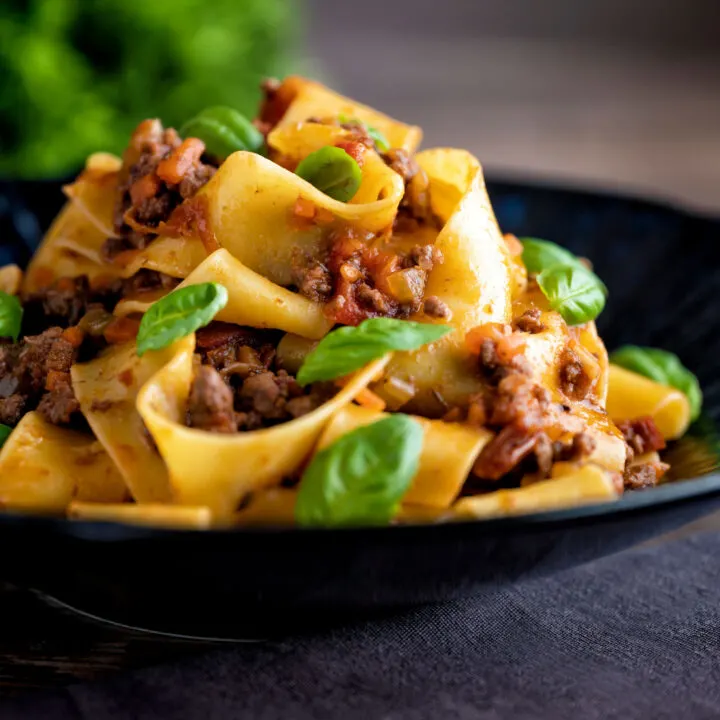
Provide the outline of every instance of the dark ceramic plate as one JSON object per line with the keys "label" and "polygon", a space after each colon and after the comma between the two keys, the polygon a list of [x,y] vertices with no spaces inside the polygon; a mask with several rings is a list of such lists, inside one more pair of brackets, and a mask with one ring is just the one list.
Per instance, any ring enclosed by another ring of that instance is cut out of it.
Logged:
{"label": "dark ceramic plate", "polygon": [[[40,590],[76,608],[124,624],[183,634],[223,637],[253,637],[284,632],[339,617],[368,614],[419,603],[443,601],[530,576],[550,573],[617,551],[720,510],[719,452],[714,423],[720,413],[720,306],[720,222],[642,200],[517,183],[496,182],[489,185],[497,216],[505,231],[552,239],[591,259],[610,290],[609,304],[599,321],[600,330],[610,348],[626,341],[674,350],[699,377],[705,393],[706,415],[693,427],[691,435],[668,450],[677,482],[655,489],[627,495],[617,503],[509,519],[447,525],[334,530],[275,529],[197,532],[160,530],[117,525],[0,515],[4,579]],[[25,262],[63,201],[57,184],[37,183],[0,184],[0,263]]]}

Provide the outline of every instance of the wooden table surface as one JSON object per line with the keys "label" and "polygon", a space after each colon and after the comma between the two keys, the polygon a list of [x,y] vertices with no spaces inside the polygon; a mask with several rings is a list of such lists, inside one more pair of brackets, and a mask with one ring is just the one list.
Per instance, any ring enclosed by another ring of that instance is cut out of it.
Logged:
{"label": "wooden table surface", "polygon": [[200,653],[226,644],[178,639],[121,629],[85,618],[27,590],[0,584],[0,699],[34,691],[64,686],[76,682],[99,680],[119,671],[171,662],[187,655]]}
{"label": "wooden table surface", "polygon": [[[470,148],[490,170],[505,174],[555,178],[672,198],[705,209],[720,211],[720,73],[718,0],[699,0],[689,3],[660,0],[610,0],[596,4],[565,0],[547,0],[533,16],[519,0],[474,3],[461,0],[408,0],[388,4],[385,0],[367,0],[349,23],[346,5],[328,0],[310,0],[306,67],[352,96],[425,128],[425,146],[448,145]],[[0,585],[0,696],[104,677],[119,670],[163,663],[212,648],[214,644],[159,638],[100,625],[53,606],[27,591]]]}

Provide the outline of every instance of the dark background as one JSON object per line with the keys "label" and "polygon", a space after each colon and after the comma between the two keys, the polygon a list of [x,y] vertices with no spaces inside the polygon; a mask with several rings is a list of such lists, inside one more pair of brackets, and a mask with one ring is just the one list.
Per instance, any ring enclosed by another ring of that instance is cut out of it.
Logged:
{"label": "dark background", "polygon": [[712,0],[368,0],[355,4],[330,0],[309,0],[306,51],[325,78],[347,93],[425,128],[425,145],[467,146],[489,168],[521,175],[542,175],[678,198],[696,206],[720,209],[720,1]]}
{"label": "dark background", "polygon": [[425,128],[425,146],[450,145],[470,148],[490,170],[522,177],[537,176],[673,198],[701,208],[720,210],[720,0],[212,0],[13,0],[0,3],[0,177],[59,177],[75,173],[88,153],[100,149],[119,152],[138,120],[153,115],[176,127],[207,105],[229,104],[252,116],[259,96],[257,85],[261,76],[294,72],[315,76],[347,94]]}

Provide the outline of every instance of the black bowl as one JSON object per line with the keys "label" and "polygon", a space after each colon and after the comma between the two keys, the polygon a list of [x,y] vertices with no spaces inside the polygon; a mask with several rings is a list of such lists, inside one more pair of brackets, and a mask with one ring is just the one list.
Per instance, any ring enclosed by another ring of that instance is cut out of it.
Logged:
{"label": "black bowl", "polygon": [[[720,413],[720,321],[717,298],[720,287],[720,222],[638,199],[507,182],[488,184],[498,218],[504,231],[552,239],[593,260],[610,291],[608,306],[598,323],[609,348],[626,341],[672,349],[699,377],[705,393],[705,413],[687,438],[669,449],[676,483],[628,495],[616,503],[508,519],[446,525],[330,530],[268,529],[195,532],[154,529],[47,518],[0,515],[0,538],[5,549],[2,579],[31,587],[91,614],[128,625],[183,634],[219,637],[255,637],[420,603],[445,601],[524,578],[554,572],[625,548],[720,510],[720,447],[714,425]],[[57,183],[0,183],[1,262],[25,263],[62,201]]]}

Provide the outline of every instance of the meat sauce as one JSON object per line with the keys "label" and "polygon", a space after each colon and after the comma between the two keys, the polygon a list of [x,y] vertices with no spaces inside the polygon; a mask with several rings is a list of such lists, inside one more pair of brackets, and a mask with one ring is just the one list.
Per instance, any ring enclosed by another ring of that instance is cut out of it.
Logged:
{"label": "meat sauce", "polygon": [[259,331],[218,322],[214,322],[197,332],[196,368],[187,405],[186,422],[188,426],[212,432],[229,433],[266,428],[305,415],[318,407],[335,392],[331,387],[302,388],[297,382],[294,376],[281,367],[276,352],[278,333]]}

